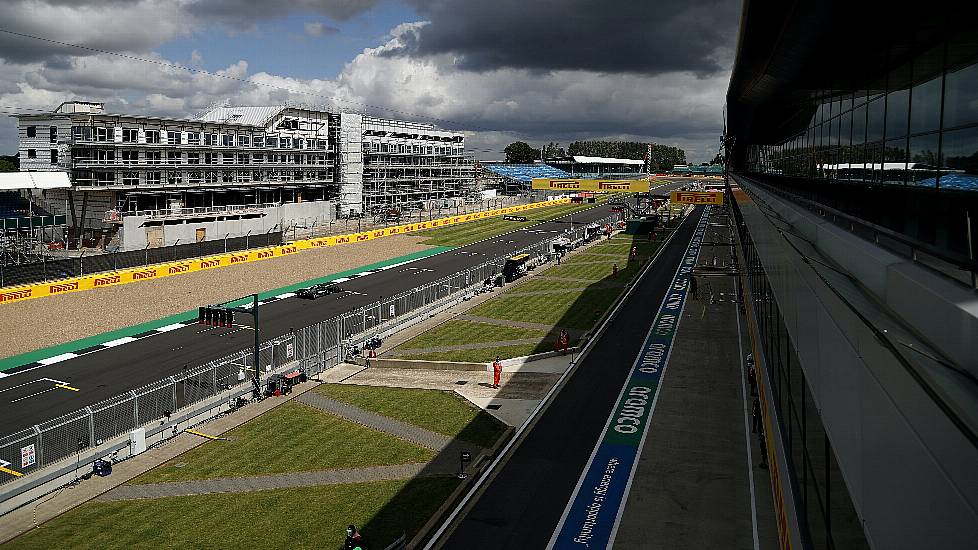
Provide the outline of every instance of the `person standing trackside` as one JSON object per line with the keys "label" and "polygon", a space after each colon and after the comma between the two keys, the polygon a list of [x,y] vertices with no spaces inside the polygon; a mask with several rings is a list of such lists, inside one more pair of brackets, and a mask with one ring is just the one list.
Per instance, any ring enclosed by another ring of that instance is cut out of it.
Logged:
{"label": "person standing trackside", "polygon": [[354,524],[350,524],[346,531],[346,537],[344,545],[344,550],[356,550],[358,549],[363,550],[364,546],[363,539]]}
{"label": "person standing trackside", "polygon": [[613,268],[612,274],[613,278],[617,278],[618,274],[618,268],[617,263],[614,263]]}
{"label": "person standing trackside", "polygon": [[630,257],[633,260],[637,258],[637,246],[634,246],[631,248]]}
{"label": "person standing trackside", "polygon": [[698,284],[697,280],[695,276],[690,275],[690,292],[693,299],[698,299]]}
{"label": "person standing trackside", "polygon": [[761,422],[761,413],[759,403],[759,399],[756,397],[754,397],[752,405],[751,415],[752,419],[751,426],[751,433],[757,433],[763,431],[763,428]]}
{"label": "person standing trackside", "polygon": [[493,383],[492,388],[497,389],[499,388],[500,379],[502,368],[500,357],[497,355],[492,365],[493,371]]}

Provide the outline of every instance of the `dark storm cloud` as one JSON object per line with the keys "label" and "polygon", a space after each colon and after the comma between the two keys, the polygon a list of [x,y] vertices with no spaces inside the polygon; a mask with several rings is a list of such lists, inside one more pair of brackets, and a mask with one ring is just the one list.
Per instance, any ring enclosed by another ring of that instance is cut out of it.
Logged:
{"label": "dark storm cloud", "polygon": [[[313,13],[338,21],[347,20],[372,8],[378,0],[197,0],[181,3],[164,0],[0,0],[0,27],[17,33],[41,37],[101,50],[143,53],[151,51],[176,38],[199,32],[211,22],[238,31],[254,29],[258,22],[297,13]],[[0,58],[13,63],[27,63],[45,60],[50,56],[93,56],[98,52],[17,35],[0,32]],[[333,28],[323,25],[323,31],[327,33]]]}
{"label": "dark storm cloud", "polygon": [[420,29],[415,37],[405,36],[406,46],[387,55],[420,55],[453,54],[460,69],[483,71],[501,68],[520,68],[534,70],[584,70],[613,73],[657,74],[672,71],[689,71],[704,75],[724,70],[722,57],[729,57],[739,22],[739,3],[735,0],[607,0],[498,0],[478,2],[456,2],[449,0],[415,0],[418,11],[432,23]]}
{"label": "dark storm cloud", "polygon": [[338,21],[347,20],[368,10],[376,4],[378,0],[199,0],[187,6],[188,12],[195,16],[217,19],[234,26],[250,27],[258,20],[295,12],[309,12],[321,14]]}

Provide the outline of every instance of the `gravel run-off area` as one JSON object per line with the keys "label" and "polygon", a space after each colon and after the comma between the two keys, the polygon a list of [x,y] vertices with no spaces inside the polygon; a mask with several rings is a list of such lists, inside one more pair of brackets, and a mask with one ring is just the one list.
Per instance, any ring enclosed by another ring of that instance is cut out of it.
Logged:
{"label": "gravel run-off area", "polygon": [[285,286],[428,249],[428,246],[418,244],[424,237],[405,235],[372,240],[354,244],[309,250],[284,257],[168,277],[156,280],[103,288],[0,305],[0,357],[7,357],[131,326],[194,309],[203,304],[219,303],[251,293],[269,291]]}

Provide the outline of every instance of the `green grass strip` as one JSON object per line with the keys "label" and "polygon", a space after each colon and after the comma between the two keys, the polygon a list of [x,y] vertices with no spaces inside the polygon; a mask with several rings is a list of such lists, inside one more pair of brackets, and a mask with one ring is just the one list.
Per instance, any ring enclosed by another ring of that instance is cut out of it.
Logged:
{"label": "green grass strip", "polygon": [[[121,338],[138,334],[176,323],[196,318],[198,313],[196,309],[163,318],[69,342],[36,350],[5,358],[0,360],[0,372],[39,360],[102,344]],[[410,261],[434,255],[453,248],[440,246],[427,250],[421,251],[318,278],[309,280],[259,294],[260,299],[276,296],[318,283],[325,282],[398,263]],[[229,303],[232,305],[248,303],[251,299],[244,299]]]}
{"label": "green grass strip", "polygon": [[[449,361],[483,363],[489,363],[497,356],[503,359],[525,356],[554,350],[553,339],[548,339],[536,344],[525,344],[509,346],[489,347],[477,349],[425,353],[402,357],[406,359],[412,359],[428,361]],[[570,345],[575,345],[572,338]],[[488,381],[488,375],[485,380]]]}
{"label": "green grass strip", "polygon": [[112,502],[88,502],[7,543],[11,549],[70,548],[80,549],[187,548],[231,550],[274,549],[342,549],[347,524],[356,524],[371,548],[383,549],[404,532],[410,540],[460,483],[454,476],[328,486],[281,489],[233,494],[218,494]]}
{"label": "green grass strip", "polygon": [[527,218],[527,222],[517,222],[504,220],[500,217],[472,221],[447,227],[420,231],[415,234],[429,238],[420,244],[433,245],[462,246],[497,236],[543,222],[552,220],[569,214],[602,206],[604,198],[596,204],[565,204],[545,207],[520,213],[518,214]]}
{"label": "green grass strip", "polygon": [[471,343],[494,342],[532,338],[544,338],[548,332],[541,330],[512,327],[462,320],[450,320],[399,346],[397,350],[428,348]]}
{"label": "green grass strip", "polygon": [[473,406],[459,396],[446,391],[403,388],[362,386],[342,384],[325,384],[314,390],[328,397],[453,438],[459,438],[486,448],[491,447],[505,430],[505,426],[487,413]]}
{"label": "green grass strip", "polygon": [[213,440],[186,452],[132,480],[130,484],[144,484],[230,477],[251,476],[427,462],[435,456],[431,451],[389,435],[322,412],[317,409],[293,401],[289,401],[222,435],[229,440]]}

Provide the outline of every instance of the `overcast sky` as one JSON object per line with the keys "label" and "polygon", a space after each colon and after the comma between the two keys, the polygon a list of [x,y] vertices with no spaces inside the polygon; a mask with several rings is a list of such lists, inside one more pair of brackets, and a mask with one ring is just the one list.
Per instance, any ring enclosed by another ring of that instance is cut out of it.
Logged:
{"label": "overcast sky", "polygon": [[[565,146],[574,139],[617,138],[682,146],[692,162],[712,159],[722,127],[721,111],[733,58],[739,17],[739,2],[699,0],[529,0],[319,0],[3,0],[0,4],[0,29],[50,39],[45,41],[0,31],[0,155],[16,152],[15,124],[8,113],[54,109],[62,100],[79,99],[103,101],[111,112],[188,117],[215,104],[266,105],[293,102],[429,122],[467,132],[467,146],[479,159],[501,159],[504,145],[520,138],[537,146],[553,140]],[[175,68],[171,64],[210,71],[226,78]]]}

